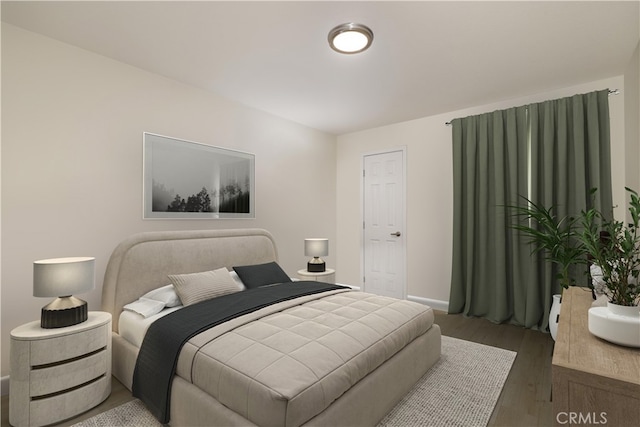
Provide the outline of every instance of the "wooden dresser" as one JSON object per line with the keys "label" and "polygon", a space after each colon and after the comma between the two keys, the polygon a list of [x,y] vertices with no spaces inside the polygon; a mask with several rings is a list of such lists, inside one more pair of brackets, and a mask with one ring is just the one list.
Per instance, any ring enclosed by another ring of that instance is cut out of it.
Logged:
{"label": "wooden dresser", "polygon": [[621,426],[638,425],[640,418],[640,350],[611,344],[592,335],[588,329],[588,310],[593,302],[590,289],[573,287],[564,291],[552,363],[552,389],[553,415],[556,425],[594,425]]}

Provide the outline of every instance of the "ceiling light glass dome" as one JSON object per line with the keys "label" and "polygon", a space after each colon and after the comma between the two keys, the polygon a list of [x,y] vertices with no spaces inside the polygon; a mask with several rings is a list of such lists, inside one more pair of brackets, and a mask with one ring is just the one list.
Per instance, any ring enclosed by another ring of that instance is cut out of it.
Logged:
{"label": "ceiling light glass dome", "polygon": [[331,48],[338,52],[346,54],[352,54],[362,52],[369,48],[373,40],[373,32],[368,27],[361,24],[351,23],[346,23],[333,28],[329,33],[328,40]]}

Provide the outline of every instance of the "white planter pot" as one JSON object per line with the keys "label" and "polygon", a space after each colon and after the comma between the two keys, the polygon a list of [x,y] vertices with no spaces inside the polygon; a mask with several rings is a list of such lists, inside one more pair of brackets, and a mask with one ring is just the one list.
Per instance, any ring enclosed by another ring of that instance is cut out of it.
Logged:
{"label": "white planter pot", "polygon": [[588,316],[588,323],[589,331],[594,335],[607,341],[624,346],[635,347],[640,347],[640,306],[621,306],[608,302],[606,307],[593,307],[589,309]]}
{"label": "white planter pot", "polygon": [[561,305],[561,294],[553,295],[553,302],[549,314],[549,327],[550,333],[554,341],[556,340],[558,324],[558,317],[560,313]]}

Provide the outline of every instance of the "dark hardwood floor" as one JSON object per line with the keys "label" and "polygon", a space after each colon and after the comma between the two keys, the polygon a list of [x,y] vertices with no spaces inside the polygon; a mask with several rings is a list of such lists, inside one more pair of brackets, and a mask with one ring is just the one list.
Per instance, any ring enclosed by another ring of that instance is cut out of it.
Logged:
{"label": "dark hardwood floor", "polygon": [[[460,315],[449,315],[443,312],[436,312],[436,323],[440,325],[443,335],[507,349],[518,353],[488,425],[509,427],[526,426],[553,426],[551,395],[551,364],[553,348],[553,341],[549,334],[534,331],[511,325],[497,325],[483,319],[473,318],[466,318]],[[131,393],[119,382],[114,378],[112,384],[112,392],[109,398],[99,406],[74,418],[56,425],[58,426],[68,426],[120,405],[132,399]],[[9,426],[8,416],[9,396],[1,396],[1,427]]]}

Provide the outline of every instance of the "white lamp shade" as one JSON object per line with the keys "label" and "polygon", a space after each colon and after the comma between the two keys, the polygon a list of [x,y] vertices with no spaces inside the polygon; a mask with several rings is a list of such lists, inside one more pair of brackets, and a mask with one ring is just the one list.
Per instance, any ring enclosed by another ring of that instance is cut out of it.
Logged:
{"label": "white lamp shade", "polygon": [[70,296],[74,294],[86,292],[92,290],[95,285],[95,258],[91,257],[71,257],[69,258],[61,258],[41,260],[34,262],[33,279],[33,295],[36,297],[53,297]]}
{"label": "white lamp shade", "polygon": [[328,239],[324,238],[310,238],[305,240],[305,256],[317,257],[328,256]]}

